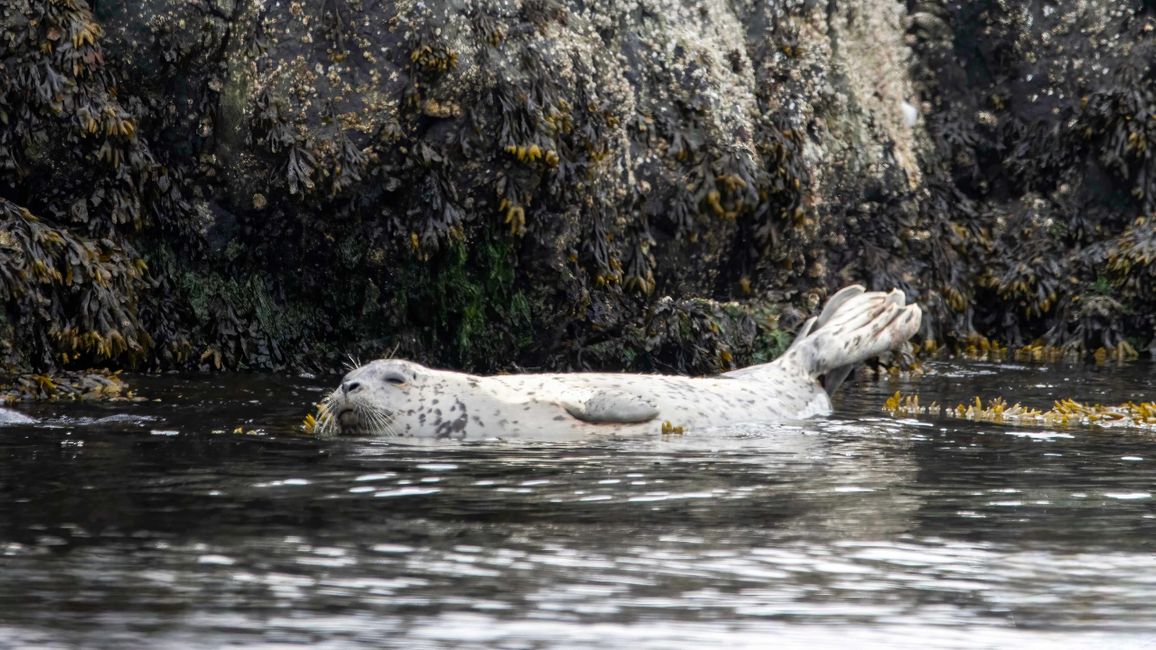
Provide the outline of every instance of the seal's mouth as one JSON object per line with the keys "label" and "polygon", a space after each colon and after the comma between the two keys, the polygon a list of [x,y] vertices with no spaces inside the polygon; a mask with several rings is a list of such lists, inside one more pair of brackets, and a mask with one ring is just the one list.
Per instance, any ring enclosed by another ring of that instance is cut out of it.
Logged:
{"label": "seal's mouth", "polygon": [[393,435],[392,423],[394,412],[385,408],[368,404],[358,401],[335,400],[331,408],[332,417],[331,424],[334,433],[341,435]]}
{"label": "seal's mouth", "polygon": [[357,430],[360,425],[361,421],[356,409],[350,406],[339,411],[334,415],[339,429],[343,433],[352,432]]}

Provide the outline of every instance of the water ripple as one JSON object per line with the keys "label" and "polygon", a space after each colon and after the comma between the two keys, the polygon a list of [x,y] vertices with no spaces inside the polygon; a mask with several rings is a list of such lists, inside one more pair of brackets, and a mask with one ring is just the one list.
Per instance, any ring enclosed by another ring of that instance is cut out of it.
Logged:
{"label": "water ripple", "polygon": [[[6,575],[0,586],[0,647],[182,647],[199,646],[359,648],[732,648],[795,647],[1150,647],[1156,638],[1156,565],[1152,470],[1156,438],[1120,432],[1049,431],[934,419],[890,421],[876,411],[895,385],[847,386],[836,417],[802,426],[723,429],[713,437],[517,446],[495,443],[401,446],[375,440],[316,441],[287,435],[216,435],[254,407],[228,412],[226,394],[277,394],[271,387],[218,386],[199,403],[135,403],[128,419],[67,405],[70,428],[4,429],[0,442],[0,549]],[[1038,368],[988,366],[933,368],[924,388],[964,399],[992,385],[1042,396],[1058,386],[1078,385],[1123,398],[1153,387],[1151,365],[1040,380]],[[269,417],[252,423],[270,431],[290,431],[299,414],[272,403]]]}

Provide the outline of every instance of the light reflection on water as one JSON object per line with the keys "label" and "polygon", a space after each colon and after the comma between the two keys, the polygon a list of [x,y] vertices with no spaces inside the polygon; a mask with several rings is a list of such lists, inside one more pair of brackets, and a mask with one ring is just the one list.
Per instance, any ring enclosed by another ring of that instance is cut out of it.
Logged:
{"label": "light reflection on water", "polygon": [[1044,382],[1039,367],[942,366],[914,385],[864,384],[845,391],[835,418],[811,424],[724,432],[715,437],[575,444],[399,446],[372,440],[314,441],[283,434],[252,437],[208,433],[238,427],[287,433],[325,383],[256,376],[230,386],[229,380],[156,380],[162,403],[37,407],[49,426],[0,429],[0,647],[216,647],[227,645],[434,648],[566,648],[779,647],[1156,647],[1155,436],[1147,432],[1031,429],[943,420],[889,420],[876,410],[896,387],[945,403],[1001,393],[1044,406],[1059,396],[1115,402],[1156,396],[1156,374],[1150,364],[1112,370],[1050,369]]}

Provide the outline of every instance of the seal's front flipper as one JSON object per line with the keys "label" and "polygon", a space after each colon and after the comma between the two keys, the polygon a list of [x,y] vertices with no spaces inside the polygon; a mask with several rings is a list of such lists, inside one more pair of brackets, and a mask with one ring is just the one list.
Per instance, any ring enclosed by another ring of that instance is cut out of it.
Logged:
{"label": "seal's front flipper", "polygon": [[659,410],[653,403],[638,395],[634,395],[608,390],[601,390],[591,393],[585,400],[563,402],[563,406],[569,414],[577,419],[594,424],[607,424],[611,423],[630,424],[646,422],[658,416]]}

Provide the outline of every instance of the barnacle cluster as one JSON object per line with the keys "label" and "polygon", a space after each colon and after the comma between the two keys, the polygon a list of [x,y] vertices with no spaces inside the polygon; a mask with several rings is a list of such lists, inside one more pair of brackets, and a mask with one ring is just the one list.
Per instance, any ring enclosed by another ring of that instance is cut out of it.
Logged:
{"label": "barnacle cluster", "polygon": [[904,395],[897,391],[883,404],[883,411],[894,417],[901,416],[915,417],[924,416],[951,417],[976,421],[1014,424],[1019,425],[1041,424],[1051,426],[1127,427],[1156,430],[1156,402],[1128,402],[1118,405],[1086,404],[1067,398],[1055,401],[1051,409],[1042,410],[1018,403],[1010,404],[1002,397],[992,398],[986,402],[977,396],[967,404],[961,403],[953,407],[942,407],[937,403],[921,405],[918,394]]}

